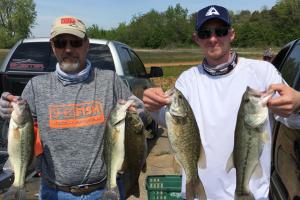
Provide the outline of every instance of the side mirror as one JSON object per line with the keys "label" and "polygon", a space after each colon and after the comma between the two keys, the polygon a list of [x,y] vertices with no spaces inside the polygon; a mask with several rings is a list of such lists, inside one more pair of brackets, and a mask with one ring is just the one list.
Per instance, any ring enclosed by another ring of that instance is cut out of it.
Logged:
{"label": "side mirror", "polygon": [[152,66],[150,70],[150,73],[148,75],[149,78],[154,77],[159,77],[163,76],[163,71],[161,67]]}

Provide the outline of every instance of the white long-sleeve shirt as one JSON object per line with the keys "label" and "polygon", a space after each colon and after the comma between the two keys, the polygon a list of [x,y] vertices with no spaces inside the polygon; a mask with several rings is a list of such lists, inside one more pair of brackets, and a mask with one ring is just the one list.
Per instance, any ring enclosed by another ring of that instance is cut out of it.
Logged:
{"label": "white long-sleeve shirt", "polygon": [[[198,170],[200,178],[203,182],[206,193],[209,200],[230,200],[234,199],[236,183],[236,172],[233,168],[228,174],[225,170],[228,159],[233,150],[234,142],[234,135],[237,115],[243,94],[248,86],[256,90],[265,91],[273,83],[282,83],[282,78],[280,74],[273,65],[267,62],[243,58],[239,58],[237,66],[228,74],[219,76],[210,76],[203,70],[202,65],[191,68],[181,74],[177,80],[175,86],[181,91],[188,101],[194,113],[199,129],[206,156],[207,168]],[[271,142],[264,145],[263,151],[260,159],[263,171],[263,176],[259,179],[251,179],[249,184],[251,192],[254,194],[255,199],[268,199],[270,179],[271,151]],[[160,124],[165,124],[164,117],[164,107],[160,111],[151,114]],[[300,117],[295,117],[290,124],[294,127],[300,127]],[[182,192],[183,197],[185,197],[185,177],[183,173]],[[268,119],[267,132],[271,137],[271,126]],[[288,125],[287,119],[282,119]]]}

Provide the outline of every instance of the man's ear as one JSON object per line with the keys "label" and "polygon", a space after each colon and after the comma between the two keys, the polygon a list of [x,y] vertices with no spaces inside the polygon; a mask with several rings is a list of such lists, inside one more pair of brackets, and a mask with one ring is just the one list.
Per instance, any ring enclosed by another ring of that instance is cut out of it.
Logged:
{"label": "man's ear", "polygon": [[85,40],[86,50],[86,54],[88,52],[90,44],[88,37],[86,41]]}
{"label": "man's ear", "polygon": [[193,32],[192,36],[192,40],[199,46],[200,46],[200,43],[199,38],[196,32]]}
{"label": "man's ear", "polygon": [[56,53],[54,45],[52,40],[50,40],[51,47],[54,54],[55,56],[56,54]]}
{"label": "man's ear", "polygon": [[232,42],[235,38],[235,31],[232,27],[230,30],[230,41]]}

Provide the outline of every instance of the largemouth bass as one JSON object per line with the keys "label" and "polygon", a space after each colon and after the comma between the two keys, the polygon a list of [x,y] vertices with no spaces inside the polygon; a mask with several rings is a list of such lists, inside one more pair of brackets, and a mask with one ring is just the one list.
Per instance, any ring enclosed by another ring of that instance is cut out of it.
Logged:
{"label": "largemouth bass", "polygon": [[123,183],[125,187],[125,197],[127,198],[133,195],[138,198],[140,195],[139,184],[139,180],[140,172],[146,170],[147,145],[145,130],[143,122],[136,111],[128,111],[125,120],[125,157],[122,169],[123,173],[121,177]]}
{"label": "largemouth bass", "polygon": [[202,183],[198,175],[198,165],[202,168],[206,168],[206,162],[205,153],[201,142],[199,130],[197,123],[192,110],[189,104],[181,92],[175,88],[173,88],[165,93],[170,96],[171,103],[167,107],[165,115],[168,132],[168,137],[173,151],[176,159],[181,166],[185,172],[186,176],[186,200],[192,200],[196,198],[201,199],[206,199],[206,194]]}
{"label": "largemouth bass", "polygon": [[235,131],[234,146],[233,152],[227,162],[226,171],[229,172],[232,168],[236,168],[236,181],[235,200],[250,200],[254,199],[253,195],[249,189],[249,182],[252,176],[258,178],[262,176],[262,170],[260,162],[260,157],[262,153],[264,143],[268,142],[270,140],[268,135],[265,129],[268,116],[268,109],[266,105],[268,100],[269,100],[275,92],[271,91],[265,93],[255,90],[249,87],[248,86],[243,95],[238,113]]}
{"label": "largemouth bass", "polygon": [[12,195],[18,200],[25,199],[25,180],[26,172],[33,158],[34,152],[34,132],[33,119],[30,111],[29,106],[25,100],[19,100],[16,102],[12,102],[13,110],[11,116],[9,127],[8,138],[8,148],[9,160],[11,164],[12,168],[14,172],[14,181],[12,186],[4,196],[4,199],[10,199]]}
{"label": "largemouth bass", "polygon": [[135,101],[131,100],[126,101],[128,102],[118,102],[115,107],[112,108],[110,115],[106,123],[106,126],[104,134],[104,160],[106,165],[107,171],[107,175],[106,190],[103,195],[101,199],[106,200],[114,200],[120,199],[120,194],[117,185],[117,173],[121,168],[124,160],[125,152],[125,143],[124,145],[125,137],[125,119],[128,107]]}

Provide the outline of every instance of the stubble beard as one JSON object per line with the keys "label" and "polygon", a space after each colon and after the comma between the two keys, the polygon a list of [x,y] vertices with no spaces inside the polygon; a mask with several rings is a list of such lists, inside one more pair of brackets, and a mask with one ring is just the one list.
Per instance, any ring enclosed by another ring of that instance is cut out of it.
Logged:
{"label": "stubble beard", "polygon": [[75,74],[73,73],[78,73],[80,70],[80,64],[79,59],[72,59],[75,61],[70,61],[65,59],[64,58],[60,64],[61,70],[65,72],[66,73]]}

